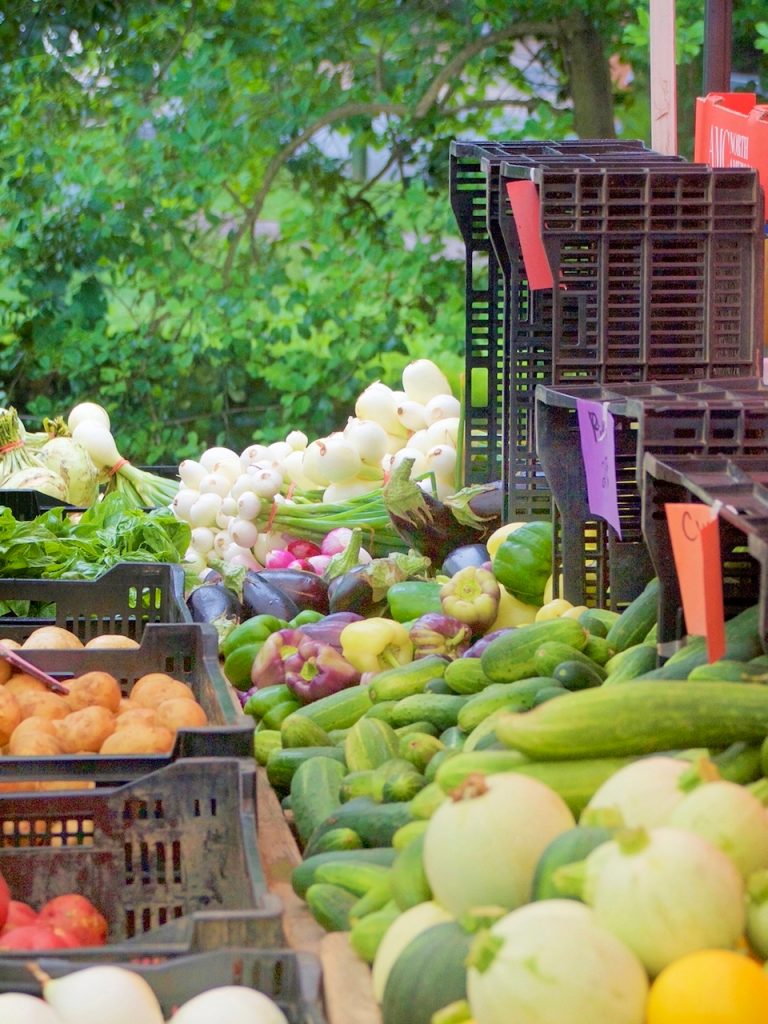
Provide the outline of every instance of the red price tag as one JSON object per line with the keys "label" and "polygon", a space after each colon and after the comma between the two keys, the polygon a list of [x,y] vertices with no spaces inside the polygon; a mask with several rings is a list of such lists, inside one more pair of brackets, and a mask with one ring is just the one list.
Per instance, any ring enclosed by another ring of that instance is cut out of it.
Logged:
{"label": "red price tag", "polygon": [[691,635],[705,636],[707,642],[708,662],[712,662],[724,657],[726,647],[725,638],[721,563],[718,520],[716,512],[709,506],[697,503],[667,503],[665,507],[677,575],[680,588],[687,632]]}
{"label": "red price tag", "polygon": [[519,238],[522,256],[529,288],[532,290],[553,289],[553,276],[540,231],[540,204],[538,192],[533,182],[525,180],[514,182],[508,182],[506,188]]}

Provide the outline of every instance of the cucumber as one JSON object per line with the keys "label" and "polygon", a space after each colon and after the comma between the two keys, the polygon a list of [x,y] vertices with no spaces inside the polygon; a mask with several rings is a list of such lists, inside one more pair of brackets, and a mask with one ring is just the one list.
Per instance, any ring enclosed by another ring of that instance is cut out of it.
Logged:
{"label": "cucumber", "polygon": [[413,764],[417,772],[423,772],[433,757],[442,750],[446,749],[444,744],[437,737],[424,733],[414,733],[401,736],[399,740],[398,755]]}
{"label": "cucumber", "polygon": [[330,852],[347,851],[356,851],[362,849],[362,842],[358,834],[351,829],[347,828],[341,828],[327,831],[317,843],[315,847],[316,854],[321,854]]}
{"label": "cucumber", "polygon": [[[352,926],[358,920],[381,909],[392,902],[391,873],[391,868],[386,868],[382,877],[361,894],[357,901],[350,910],[349,917]],[[323,868],[319,868],[318,875],[322,872]]]}
{"label": "cucumber", "polygon": [[356,901],[356,897],[348,891],[339,886],[328,883],[317,882],[310,886],[305,895],[305,899],[309,909],[318,924],[328,932],[343,931],[348,931],[350,927],[349,913]]}
{"label": "cucumber", "polygon": [[591,659],[593,663],[599,666],[604,666],[608,660],[612,657],[615,652],[606,639],[594,635],[590,633],[583,649],[582,653]]}
{"label": "cucumber", "polygon": [[557,641],[545,641],[534,653],[533,659],[536,670],[535,674],[539,676],[553,676],[555,668],[565,661],[577,661],[598,671],[602,680],[606,673],[594,660],[585,653],[567,644]]}
{"label": "cucumber", "polygon": [[324,833],[334,828],[347,827],[357,832],[365,847],[376,847],[389,845],[396,830],[411,820],[409,804],[397,802],[379,804],[365,797],[357,797],[342,805],[317,826],[305,849],[305,856],[311,856],[314,852],[313,847]]}
{"label": "cucumber", "polygon": [[262,722],[265,727],[269,729],[281,729],[282,723],[287,717],[295,712],[302,706],[298,700],[293,698],[275,705],[269,709],[263,717]]}
{"label": "cucumber", "polygon": [[640,643],[627,648],[611,657],[604,667],[608,673],[604,681],[604,685],[612,685],[625,682],[636,678],[654,669],[657,662],[657,654],[655,645]]}
{"label": "cucumber", "polygon": [[251,674],[252,668],[257,655],[264,641],[260,641],[238,647],[225,657],[222,668],[228,682],[237,690],[246,691],[253,685]]}
{"label": "cucumber", "polygon": [[[622,767],[635,759],[631,757],[598,757],[564,761],[528,761],[524,759],[517,764],[509,763],[507,767],[500,767],[497,772],[493,765],[499,765],[498,755],[519,753],[508,750],[504,751],[477,751],[471,755],[462,755],[475,759],[475,765],[484,763],[480,760],[485,754],[486,774],[496,774],[500,771],[514,772],[540,781],[558,794],[577,818],[603,783]],[[443,785],[452,784],[447,770],[453,769],[458,777],[454,761],[446,765]],[[462,786],[459,782],[451,786],[452,791]],[[474,767],[472,771],[483,771],[478,767]],[[466,770],[465,778],[473,772]]]}
{"label": "cucumber", "polygon": [[406,697],[398,701],[392,713],[392,720],[395,727],[405,725],[420,720],[429,721],[441,731],[457,723],[459,712],[469,698],[457,695],[431,694],[423,693]]}
{"label": "cucumber", "polygon": [[350,930],[349,941],[352,948],[365,963],[372,964],[384,935],[396,918],[400,915],[400,911],[395,902],[391,901],[379,910],[353,921],[352,913],[349,918],[353,922]]}
{"label": "cucumber", "polygon": [[496,742],[496,738],[495,726],[500,717],[508,713],[507,707],[501,707],[487,715],[469,734],[462,749],[468,753],[478,749],[482,749],[485,744],[489,742]]}
{"label": "cucumber", "polygon": [[594,688],[564,695],[524,715],[507,715],[496,724],[497,735],[506,746],[520,750],[533,760],[627,756],[693,747],[724,747],[736,741],[756,742],[768,735],[768,687],[752,683],[738,684],[713,681],[636,681],[624,686]]}
{"label": "cucumber", "polygon": [[423,819],[411,821],[407,824],[401,827],[393,836],[392,845],[398,851],[403,849],[411,842],[418,837],[425,833],[427,826],[427,821]]}
{"label": "cucumber", "polygon": [[620,616],[619,612],[613,610],[598,608],[588,608],[579,615],[578,620],[592,635],[606,637],[609,630],[615,623]]}
{"label": "cucumber", "polygon": [[479,692],[492,682],[484,672],[479,657],[462,657],[450,662],[446,667],[443,679],[448,687],[456,694],[471,694]]}
{"label": "cucumber", "polygon": [[464,782],[469,775],[474,773],[493,774],[504,772],[527,762],[527,758],[517,751],[507,749],[499,751],[476,751],[469,753],[463,752],[441,765],[436,774],[435,781],[445,792],[451,792]]}
{"label": "cucumber", "polygon": [[377,674],[368,687],[371,698],[374,703],[390,700],[399,700],[405,697],[423,692],[426,685],[431,679],[442,678],[448,663],[446,659],[435,655],[429,655],[406,664],[389,669]]}
{"label": "cucumber", "polygon": [[759,664],[755,665],[751,662],[745,662],[728,659],[724,659],[694,667],[688,675],[688,680],[716,680],[740,682],[768,682],[768,667]]}
{"label": "cucumber", "polygon": [[589,633],[574,619],[557,618],[550,620],[526,624],[501,635],[492,640],[481,655],[482,670],[494,682],[511,682],[539,674],[534,659],[535,652],[545,641],[559,641],[579,650],[584,647]]}
{"label": "cucumber", "polygon": [[410,813],[415,820],[428,820],[434,812],[448,797],[447,793],[435,782],[430,782],[409,802]]}
{"label": "cucumber", "polygon": [[254,758],[259,765],[265,766],[271,753],[282,748],[282,744],[281,735],[279,730],[258,729],[254,732],[253,745]]}
{"label": "cucumber", "polygon": [[543,687],[535,694],[533,706],[535,707],[561,695],[568,691],[557,681],[553,679],[550,685]]}
{"label": "cucumber", "polygon": [[509,710],[526,710],[533,707],[537,693],[546,686],[552,685],[554,681],[551,677],[541,676],[535,676],[513,682],[493,684],[480,693],[466,699],[466,703],[459,713],[458,726],[467,733],[471,733],[488,715],[502,708]]}
{"label": "cucumber", "polygon": [[328,883],[341,887],[359,898],[384,879],[388,879],[393,867],[362,862],[354,863],[345,863],[331,860],[318,866],[315,875],[316,883]]}
{"label": "cucumber", "polygon": [[462,749],[468,735],[457,725],[453,725],[443,730],[439,734],[439,739],[447,749]]}
{"label": "cucumber", "polygon": [[301,707],[297,712],[311,719],[327,732],[331,730],[351,727],[371,707],[372,703],[367,686],[354,685]]}
{"label": "cucumber", "polygon": [[423,692],[426,693],[449,694],[454,695],[454,691],[450,689],[443,678],[433,678],[425,685]]}
{"label": "cucumber", "polygon": [[366,797],[377,802],[381,802],[383,798],[383,788],[385,779],[375,769],[367,769],[351,772],[345,775],[340,787],[340,802],[345,803],[357,797]]}
{"label": "cucumber", "polygon": [[362,717],[385,721],[389,724],[392,724],[392,712],[398,702],[394,700],[389,700],[372,704]]}
{"label": "cucumber", "polygon": [[350,772],[363,771],[376,768],[398,755],[399,739],[390,725],[380,720],[362,717],[352,726],[344,741],[344,754],[347,766]]}
{"label": "cucumber", "polygon": [[301,747],[303,748],[275,749],[269,754],[266,764],[267,777],[273,788],[279,793],[287,793],[290,789],[292,778],[299,765],[313,757],[320,756],[325,756],[343,763],[344,759],[343,751],[336,747]]}
{"label": "cucumber", "polygon": [[386,866],[391,866],[397,853],[389,846],[384,847],[325,852],[306,856],[303,861],[294,868],[291,874],[291,885],[297,896],[303,899],[307,890],[315,880],[315,873],[320,865],[331,861],[348,864],[353,863],[380,864]]}
{"label": "cucumber", "polygon": [[455,756],[461,752],[461,748],[450,748],[446,747],[433,757],[423,772],[426,783],[432,782],[440,765],[445,761]]}
{"label": "cucumber", "polygon": [[424,835],[422,834],[400,850],[392,866],[390,880],[392,897],[400,910],[404,911],[415,905],[432,899],[432,891],[425,872],[423,857]]}
{"label": "cucumber", "polygon": [[319,725],[311,719],[304,715],[290,714],[280,723],[280,732],[283,748],[314,746],[333,746],[333,742],[329,734]]}
{"label": "cucumber", "polygon": [[430,722],[424,721],[416,721],[396,728],[395,732],[399,738],[416,733],[421,734],[426,734],[435,737],[439,737],[440,732],[435,725]]}
{"label": "cucumber", "polygon": [[621,613],[609,630],[605,638],[612,649],[616,652],[620,652],[643,641],[651,628],[655,625],[658,617],[659,583],[658,578],[653,578],[644,589]]}
{"label": "cucumber", "polygon": [[574,660],[568,660],[560,663],[553,672],[553,678],[563,686],[566,690],[575,691],[601,685],[604,677],[603,673],[595,666],[582,661]]}
{"label": "cucumber", "polygon": [[[747,661],[763,653],[759,630],[759,606],[751,606],[729,620],[725,625],[726,650],[724,657],[730,660]],[[641,679],[686,679],[694,667],[707,663],[706,639],[702,637],[689,637],[684,647],[677,651],[660,667],[643,675]]]}
{"label": "cucumber", "polygon": [[339,761],[324,755],[308,758],[299,765],[291,778],[290,788],[291,804],[294,824],[301,844],[304,845],[317,825],[341,803],[340,793],[342,780],[345,774],[345,767]]}
{"label": "cucumber", "polygon": [[382,792],[382,799],[384,803],[401,802],[406,802],[411,800],[425,787],[426,781],[423,775],[412,767],[387,778],[384,782]]}
{"label": "cucumber", "polygon": [[737,742],[713,755],[711,759],[723,779],[744,785],[760,778],[763,774],[760,744],[750,744],[743,742]]}

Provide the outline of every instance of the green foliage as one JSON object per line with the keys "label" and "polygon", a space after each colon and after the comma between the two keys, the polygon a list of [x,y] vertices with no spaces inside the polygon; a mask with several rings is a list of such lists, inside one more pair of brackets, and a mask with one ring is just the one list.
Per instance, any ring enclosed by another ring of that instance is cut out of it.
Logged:
{"label": "green foliage", "polygon": [[[560,138],[574,134],[566,73],[569,14],[586,13],[604,39],[607,54],[630,46],[621,34],[635,7],[618,1],[410,0],[409,4],[230,0],[46,3],[18,0],[0,16],[0,401],[14,404],[31,422],[87,398],[107,405],[123,453],[145,463],[174,462],[216,442],[242,448],[253,439],[272,441],[295,427],[318,437],[344,424],[362,387],[378,377],[398,388],[402,367],[413,357],[428,356],[439,362],[457,385],[463,364],[464,276],[462,251],[448,197],[448,144],[453,137]],[[342,147],[377,157],[382,167],[366,174]],[[630,103],[624,95],[621,109],[631,129]]]}

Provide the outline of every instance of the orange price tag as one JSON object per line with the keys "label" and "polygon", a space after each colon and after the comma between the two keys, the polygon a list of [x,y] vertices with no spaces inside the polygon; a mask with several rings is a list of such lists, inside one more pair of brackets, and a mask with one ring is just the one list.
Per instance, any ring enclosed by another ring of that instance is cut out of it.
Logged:
{"label": "orange price tag", "polygon": [[712,662],[724,657],[725,651],[724,616],[718,514],[709,506],[697,503],[667,503],[665,507],[687,631],[691,635],[705,636],[707,643],[708,662]]}
{"label": "orange price tag", "polygon": [[534,183],[526,179],[515,182],[507,182],[506,189],[518,234],[524,266],[529,288],[533,290],[552,289],[554,284],[552,272],[541,234],[540,225],[540,202],[538,192]]}

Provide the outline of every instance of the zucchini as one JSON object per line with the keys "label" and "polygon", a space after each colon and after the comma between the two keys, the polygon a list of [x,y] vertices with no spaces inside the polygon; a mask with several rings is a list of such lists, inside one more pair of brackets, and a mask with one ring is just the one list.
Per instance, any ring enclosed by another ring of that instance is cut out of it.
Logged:
{"label": "zucchini", "polygon": [[553,672],[553,678],[567,690],[574,691],[585,689],[601,685],[604,677],[598,667],[579,660],[568,660],[560,663]]}
{"label": "zucchini", "polygon": [[356,901],[356,896],[339,886],[328,883],[317,882],[310,886],[305,895],[305,899],[309,909],[318,924],[328,932],[343,931],[348,931],[350,927],[349,913]]}
{"label": "zucchini", "polygon": [[398,802],[379,804],[367,797],[357,797],[342,805],[317,826],[305,848],[305,856],[311,856],[314,852],[313,847],[325,832],[334,828],[347,827],[357,832],[365,847],[376,847],[389,845],[396,830],[411,820],[408,804]]}
{"label": "zucchini", "polygon": [[294,773],[302,763],[313,757],[320,756],[328,757],[343,763],[344,759],[343,751],[336,747],[313,747],[291,748],[285,749],[281,747],[272,751],[269,755],[266,764],[266,774],[271,785],[278,793],[283,794],[289,792]]}
{"label": "zucchini", "polygon": [[363,771],[376,768],[398,755],[399,739],[390,725],[380,720],[362,717],[352,726],[344,741],[344,755],[349,772]]}
{"label": "zucchini", "polygon": [[605,638],[612,649],[616,652],[620,652],[643,641],[650,630],[658,620],[659,579],[654,577],[643,590],[621,613],[609,630]]}
{"label": "zucchini", "polygon": [[397,853],[390,846],[386,847],[324,852],[305,857],[303,861],[294,868],[291,874],[291,885],[297,896],[303,899],[308,888],[314,883],[316,871],[320,865],[330,861],[348,864],[353,863],[380,864],[386,866],[391,866]]}
{"label": "zucchini", "polygon": [[390,700],[398,700],[411,695],[422,693],[427,683],[434,678],[442,678],[448,663],[446,659],[436,655],[430,655],[377,673],[368,688],[373,703]]}
{"label": "zucchini", "polygon": [[612,685],[625,682],[636,678],[654,669],[657,663],[657,654],[655,645],[640,643],[627,648],[623,651],[612,656],[604,667],[608,671],[603,684]]}
{"label": "zucchini", "polygon": [[483,671],[494,682],[510,682],[540,674],[535,663],[534,654],[545,641],[559,641],[579,650],[584,647],[589,633],[574,619],[557,618],[550,620],[526,624],[501,635],[492,640],[482,653],[480,658]]}
{"label": "zucchini", "polygon": [[[474,771],[496,774],[506,771],[527,776],[542,782],[558,794],[577,818],[601,785],[617,771],[635,758],[628,757],[600,757],[558,761],[529,761],[524,759],[515,764],[510,760],[505,768],[498,755],[518,754],[513,750],[500,751],[477,751],[471,755],[460,755],[473,758],[472,770],[464,766],[464,779]],[[443,785],[450,785],[452,790],[460,786],[461,782],[453,782],[462,766],[455,760],[444,766]]]}
{"label": "zucchini", "polygon": [[565,661],[578,661],[598,671],[602,679],[606,673],[594,660],[585,653],[567,644],[557,641],[545,641],[535,652],[533,658],[536,670],[535,674],[539,676],[553,676],[557,666]]}
{"label": "zucchini", "polygon": [[460,657],[450,662],[446,667],[443,678],[448,687],[456,694],[471,694],[479,692],[492,682],[484,672],[479,657]]}
{"label": "zucchini", "polygon": [[379,946],[384,935],[390,926],[401,913],[395,902],[391,901],[379,910],[355,920],[350,912],[351,925],[349,940],[351,947],[364,962],[372,964]]}
{"label": "zucchini", "polygon": [[405,697],[398,701],[392,712],[392,721],[395,727],[401,726],[422,720],[428,721],[441,731],[457,724],[459,712],[469,698],[463,696],[455,695],[422,693]]}
{"label": "zucchini", "polygon": [[471,733],[488,715],[504,707],[511,711],[526,710],[533,707],[537,693],[546,686],[552,685],[554,681],[551,677],[541,676],[534,676],[513,682],[493,684],[480,693],[466,699],[466,703],[459,712],[458,725],[466,733]]}
{"label": "zucchini", "polygon": [[737,741],[756,742],[768,735],[768,687],[752,683],[734,684],[715,681],[637,681],[625,686],[595,688],[567,694],[524,715],[511,714],[500,719],[496,727],[498,737],[506,746],[520,750],[534,760],[625,756],[702,746],[718,748]]}
{"label": "zucchini", "polygon": [[331,730],[351,727],[372,705],[368,686],[354,685],[301,707],[296,713],[307,716],[327,732]]}
{"label": "zucchini", "polygon": [[304,845],[316,826],[341,803],[341,785],[345,772],[344,765],[335,759],[324,755],[319,755],[301,762],[292,776],[290,786],[291,806],[294,824],[301,844]]}

